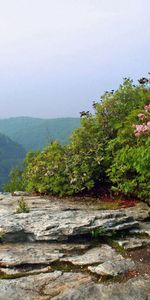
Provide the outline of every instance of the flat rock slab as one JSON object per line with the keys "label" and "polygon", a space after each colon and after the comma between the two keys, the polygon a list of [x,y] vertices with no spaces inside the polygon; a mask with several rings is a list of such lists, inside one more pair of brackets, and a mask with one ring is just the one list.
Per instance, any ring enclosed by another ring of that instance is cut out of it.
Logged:
{"label": "flat rock slab", "polygon": [[139,277],[131,279],[124,283],[118,283],[102,284],[94,283],[89,275],[85,275],[80,273],[63,273],[60,271],[56,271],[51,273],[35,275],[30,275],[30,276],[17,279],[5,280],[0,280],[0,300],[47,300],[51,299],[56,300],[88,300],[86,299],[95,300],[109,300],[107,299],[116,300],[142,300],[149,299],[150,293],[150,278],[144,277]]}
{"label": "flat rock slab", "polygon": [[84,284],[78,287],[79,288],[74,288],[67,290],[64,291],[64,292],[57,296],[52,298],[54,300],[88,300],[86,299],[95,300],[109,300],[107,299],[114,300],[149,300],[150,294],[150,279],[147,279],[142,277],[138,277],[138,278],[131,279],[124,283],[100,284],[96,284],[92,282],[90,283]]}
{"label": "flat rock slab", "polygon": [[[68,199],[51,199],[36,197],[27,197],[19,192],[18,196],[12,197],[10,194],[6,195],[0,194],[0,234],[2,242],[0,245],[0,262],[1,270],[12,279],[0,279],[0,300],[68,300],[95,300],[99,299],[104,300],[146,300],[150,295],[150,277],[137,277],[121,283],[109,282],[104,283],[94,282],[93,281],[100,279],[102,275],[107,275],[116,276],[133,270],[135,266],[133,260],[123,258],[116,250],[105,244],[93,247],[89,243],[79,242],[95,233],[97,237],[108,235],[112,236],[116,233],[122,231],[128,232],[133,231],[150,234],[150,222],[143,225],[140,221],[149,218],[149,209],[147,205],[139,204],[135,207],[126,209],[112,210],[100,210],[92,204],[88,205],[86,201],[78,202],[71,201]],[[143,243],[149,243],[149,239],[128,238],[117,241],[126,249],[132,249],[146,245]],[[23,196],[31,212],[25,213],[17,214],[16,210],[18,202]],[[20,269],[25,273],[19,274]],[[23,276],[20,278],[14,278],[18,276]]]}
{"label": "flat rock slab", "polygon": [[150,236],[150,222],[141,223],[140,221],[140,227],[136,229],[132,229],[131,232],[132,233],[142,234],[146,234],[146,235]]}
{"label": "flat rock slab", "polygon": [[0,266],[3,267],[8,267],[10,268],[19,266],[24,265],[43,265],[48,265],[52,262],[56,261],[65,256],[70,255],[70,252],[75,252],[75,253],[87,250],[89,248],[89,244],[63,244],[36,243],[37,244],[32,243],[28,243],[26,244],[1,244],[0,249]]}
{"label": "flat rock slab", "polygon": [[127,272],[135,269],[135,265],[133,261],[130,259],[124,259],[121,255],[117,255],[119,256],[115,258],[115,259],[107,261],[95,267],[95,266],[93,267],[89,266],[88,269],[93,273],[95,273],[102,276],[116,276],[122,274],[127,273]]}
{"label": "flat rock slab", "polygon": [[142,221],[150,217],[150,205],[149,207],[146,203],[142,202],[140,202],[135,205],[135,206],[123,209],[123,210],[128,216],[132,216],[134,219],[135,220]]}
{"label": "flat rock slab", "polygon": [[84,253],[85,254],[79,255],[73,255],[69,257],[61,258],[60,261],[70,262],[75,265],[89,265],[97,263],[101,263],[106,261],[112,259],[116,258],[118,255],[116,251],[108,245],[105,245],[105,244],[100,247],[96,247],[89,250]]}
{"label": "flat rock slab", "polygon": [[122,240],[120,240],[114,241],[118,243],[118,245],[122,247],[126,250],[135,249],[143,247],[150,245],[150,239],[134,237],[130,237]]}
{"label": "flat rock slab", "polygon": [[27,270],[26,268],[22,269],[16,267],[14,268],[8,268],[10,267],[6,268],[7,267],[3,268],[0,268],[0,275],[1,279],[8,279],[9,276],[9,279],[19,278],[21,277],[28,276],[33,274],[36,275],[42,273],[48,273],[52,271],[52,268],[50,266],[44,267],[40,267],[39,265],[39,268],[34,268]]}
{"label": "flat rock slab", "polygon": [[48,300],[62,293],[66,290],[69,290],[73,288],[78,288],[82,285],[91,281],[91,276],[78,273],[64,273],[64,274],[60,271],[56,271],[54,272],[45,274],[33,275],[16,279],[6,280],[0,280],[0,300]]}
{"label": "flat rock slab", "polygon": [[117,231],[126,230],[136,230],[136,232],[140,232],[150,234],[150,224],[139,227],[139,220],[144,220],[150,216],[150,207],[144,203],[137,203],[137,205],[126,209],[110,210],[98,210],[95,202],[95,206],[92,201],[74,201],[71,199],[46,198],[42,198],[38,196],[30,197],[32,196],[23,196],[30,209],[29,214],[15,214],[20,196],[16,196],[14,197],[9,194],[0,194],[0,232],[6,233],[4,241],[9,242],[23,242],[28,241],[32,242],[37,241],[64,241],[72,237],[90,234],[95,230],[99,229],[99,235],[104,234],[112,234]]}
{"label": "flat rock slab", "polygon": [[[15,213],[16,208],[19,197],[11,197],[9,196],[0,201],[0,232],[4,234],[3,242],[23,242],[28,241],[32,242],[37,241],[65,241],[71,238],[87,235],[91,235],[94,230],[99,230],[99,235],[110,234],[114,234],[114,232],[125,230],[129,230],[134,228],[138,228],[139,224],[132,216],[127,216],[122,210],[118,211],[110,210],[106,211],[89,209],[78,209],[74,207],[70,207],[66,208],[66,204],[61,203],[61,200],[56,202],[45,199],[30,197],[26,197],[27,204],[29,202],[30,212],[28,213],[21,213],[19,214]],[[46,205],[41,207],[41,203]]]}

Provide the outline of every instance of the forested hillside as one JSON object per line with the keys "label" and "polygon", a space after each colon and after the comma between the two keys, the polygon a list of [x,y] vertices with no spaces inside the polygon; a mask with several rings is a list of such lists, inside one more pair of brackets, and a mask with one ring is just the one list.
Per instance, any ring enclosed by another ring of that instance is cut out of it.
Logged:
{"label": "forested hillside", "polygon": [[63,144],[67,142],[70,135],[74,129],[80,126],[80,118],[71,118],[49,119],[45,119],[25,117],[16,117],[18,118],[0,119],[0,132],[6,135],[16,142],[20,144],[27,150],[34,150],[41,149],[51,141],[54,140],[58,140]]}
{"label": "forested hillside", "polygon": [[25,151],[22,146],[14,142],[9,138],[2,134],[0,134],[0,190],[2,189],[2,185],[8,181],[8,176],[10,171],[12,167],[18,166],[19,163],[24,159],[25,155]]}

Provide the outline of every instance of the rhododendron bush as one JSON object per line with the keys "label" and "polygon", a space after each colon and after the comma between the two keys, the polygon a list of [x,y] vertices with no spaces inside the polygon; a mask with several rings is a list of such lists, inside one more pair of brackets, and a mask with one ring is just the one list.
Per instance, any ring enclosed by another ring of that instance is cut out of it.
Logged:
{"label": "rhododendron bush", "polygon": [[133,146],[131,147],[128,145],[121,149],[117,151],[110,169],[109,170],[110,179],[112,180],[113,184],[113,190],[118,193],[120,192],[129,196],[136,197],[140,199],[144,199],[149,202],[150,192],[150,138],[142,145],[138,146]]}
{"label": "rhododendron bush", "polygon": [[135,197],[149,201],[150,189],[150,139],[149,135],[150,131],[150,89],[145,86],[145,81],[141,80],[139,85],[134,85],[132,80],[125,78],[123,83],[116,91],[106,92],[101,96],[100,101],[93,103],[94,113],[86,112],[81,112],[81,126],[73,132],[68,145],[60,145],[60,143],[55,141],[37,153],[31,153],[26,156],[21,172],[12,172],[12,177],[6,188],[7,190],[12,191],[20,187],[20,182],[25,190],[36,192],[63,195],[72,195],[102,188],[107,188],[111,189],[116,193],[127,194],[128,196]]}
{"label": "rhododendron bush", "polygon": [[[121,193],[140,198],[140,199],[144,199],[150,203],[150,104],[144,105],[144,111],[138,114],[137,116],[141,124],[133,125],[134,133],[136,139],[130,144],[127,138],[123,141],[125,142],[124,147],[122,147],[117,151],[114,157],[113,162],[107,172],[108,172],[109,177],[113,183],[112,189],[117,192],[122,192]],[[116,141],[114,139],[113,143]]]}

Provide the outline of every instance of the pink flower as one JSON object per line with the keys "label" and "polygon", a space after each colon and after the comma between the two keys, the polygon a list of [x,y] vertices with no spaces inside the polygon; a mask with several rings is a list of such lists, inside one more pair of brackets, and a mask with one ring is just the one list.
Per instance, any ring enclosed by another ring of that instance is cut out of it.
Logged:
{"label": "pink flower", "polygon": [[150,110],[150,104],[146,105],[145,104],[144,108],[146,111]]}
{"label": "pink flower", "polygon": [[144,119],[145,121],[145,123],[138,125],[133,125],[131,126],[135,129],[134,132],[135,136],[140,137],[138,136],[145,135],[149,135],[150,131],[150,104],[144,106],[145,112],[146,113],[142,113],[138,114],[139,119],[143,121]]}
{"label": "pink flower", "polygon": [[136,125],[134,126],[135,130],[134,129],[135,136],[139,136],[146,133],[146,135],[149,131],[150,133],[150,122],[146,122],[148,123],[144,123],[141,125]]}

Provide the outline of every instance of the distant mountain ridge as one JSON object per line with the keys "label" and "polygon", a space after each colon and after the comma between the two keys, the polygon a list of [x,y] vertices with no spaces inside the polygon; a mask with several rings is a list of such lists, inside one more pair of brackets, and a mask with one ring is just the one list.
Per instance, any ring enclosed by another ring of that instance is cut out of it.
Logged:
{"label": "distant mountain ridge", "polygon": [[18,144],[13,141],[8,137],[0,133],[0,191],[2,188],[3,184],[7,182],[8,180],[10,171],[12,167],[18,166],[18,165],[24,158],[26,153],[22,146]]}
{"label": "distant mountain ridge", "polygon": [[67,143],[70,135],[74,129],[80,126],[80,118],[72,118],[50,119],[45,119],[26,117],[15,117],[17,118],[0,119],[0,190],[2,190],[2,185],[8,181],[9,174],[11,169],[16,166],[24,159],[25,155],[28,150],[35,150],[42,149],[46,145],[52,140],[58,140],[62,143]]}
{"label": "distant mountain ridge", "polygon": [[80,126],[80,118],[66,118],[46,119],[27,117],[13,117],[15,118],[0,119],[0,132],[6,135],[15,142],[16,142],[23,146],[26,151],[31,150],[37,150],[42,148],[49,142],[54,139],[58,140],[62,143],[67,143],[70,135],[74,129]]}

